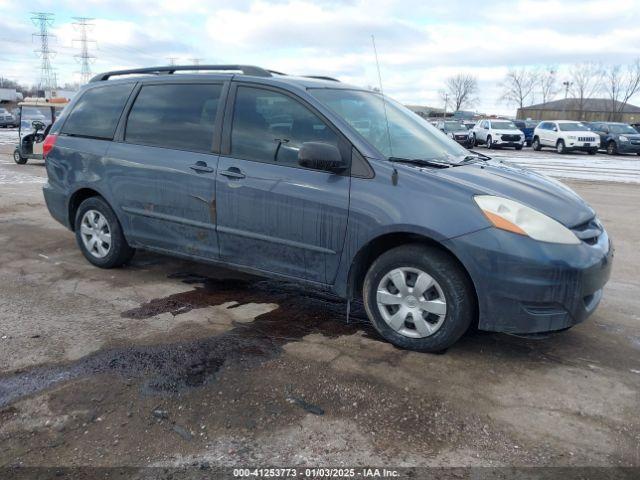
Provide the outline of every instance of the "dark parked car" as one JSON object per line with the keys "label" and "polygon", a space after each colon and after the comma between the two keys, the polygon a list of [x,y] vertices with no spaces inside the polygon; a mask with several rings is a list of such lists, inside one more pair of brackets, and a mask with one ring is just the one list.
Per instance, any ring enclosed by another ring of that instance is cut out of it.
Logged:
{"label": "dark parked car", "polygon": [[19,125],[19,120],[15,118],[15,116],[4,108],[0,108],[0,127],[6,128],[9,127],[15,127]]}
{"label": "dark parked car", "polygon": [[468,148],[473,147],[473,135],[464,125],[464,124],[458,121],[441,121],[436,124],[436,127],[448,136],[460,144]]}
{"label": "dark parked car", "polygon": [[541,122],[530,120],[515,120],[514,122],[517,127],[524,133],[525,137],[525,142],[527,147],[531,146],[533,138],[533,133],[536,126]]}
{"label": "dark parked car", "polygon": [[590,129],[599,135],[601,140],[601,147],[606,149],[607,153],[611,155],[619,153],[635,153],[640,156],[640,134],[631,126],[625,123],[609,122],[591,122]]}
{"label": "dark parked car", "polygon": [[[157,67],[100,74],[85,86],[57,119],[44,143],[48,180],[43,189],[50,214],[75,233],[78,246],[89,262],[105,269],[126,264],[138,248],[219,265],[329,290],[348,300],[361,298],[369,318],[381,336],[399,347],[424,351],[439,351],[451,345],[473,325],[485,330],[527,333],[565,329],[586,319],[597,307],[610,274],[613,251],[608,235],[590,206],[568,188],[541,175],[469,152],[400,104],[376,92],[325,79],[285,76],[254,66]],[[200,74],[172,73],[198,69]]]}

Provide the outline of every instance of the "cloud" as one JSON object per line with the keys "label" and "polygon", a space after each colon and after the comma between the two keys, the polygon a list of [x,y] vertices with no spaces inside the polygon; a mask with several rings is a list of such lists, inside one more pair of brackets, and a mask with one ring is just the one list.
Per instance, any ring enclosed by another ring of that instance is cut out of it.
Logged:
{"label": "cloud", "polygon": [[[442,103],[438,94],[448,76],[461,72],[475,74],[479,80],[481,101],[478,110],[514,113],[511,107],[498,103],[501,81],[509,67],[556,65],[560,67],[559,77],[565,77],[570,64],[585,61],[627,63],[640,55],[640,0],[503,0],[427,2],[423,0],[236,0],[160,0],[152,5],[146,0],[59,0],[56,4],[56,41],[51,44],[58,52],[53,62],[62,81],[72,81],[79,66],[73,56],[79,52],[78,33],[72,25],[74,15],[96,17],[90,36],[96,40],[94,71],[168,63],[168,57],[177,57],[179,63],[189,63],[191,58],[201,58],[203,63],[236,63],[255,64],[293,74],[322,74],[336,76],[347,82],[364,86],[378,84],[370,35],[375,35],[386,93],[408,103]],[[28,5],[0,0],[4,15],[0,22],[0,56],[2,74],[27,82],[38,81],[38,60],[32,49],[30,11],[50,8],[45,0],[33,0]]]}

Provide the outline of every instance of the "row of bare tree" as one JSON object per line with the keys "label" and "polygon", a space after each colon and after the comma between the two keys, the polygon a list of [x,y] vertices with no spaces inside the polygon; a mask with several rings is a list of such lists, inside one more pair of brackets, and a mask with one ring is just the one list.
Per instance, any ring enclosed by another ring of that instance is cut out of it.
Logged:
{"label": "row of bare tree", "polygon": [[[560,84],[557,66],[549,66],[543,69],[527,67],[509,70],[502,84],[501,100],[520,108],[533,104],[535,99],[543,103],[551,101],[563,90],[564,96],[576,99],[576,110],[583,112],[587,99],[603,95],[610,101],[609,108],[612,120],[619,119],[624,108],[632,97],[640,92],[640,58],[627,65],[604,65],[590,62],[573,65],[569,70],[565,81]],[[478,102],[478,78],[465,72],[448,78],[445,83],[445,89],[440,92],[442,98],[456,110],[473,107]]]}

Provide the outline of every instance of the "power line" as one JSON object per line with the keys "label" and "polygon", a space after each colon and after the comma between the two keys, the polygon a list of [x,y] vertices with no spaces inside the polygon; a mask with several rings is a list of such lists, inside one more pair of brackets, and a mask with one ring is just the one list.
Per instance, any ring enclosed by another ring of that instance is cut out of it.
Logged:
{"label": "power line", "polygon": [[80,78],[82,84],[87,83],[91,77],[91,70],[90,63],[95,60],[95,56],[89,53],[89,43],[95,41],[89,39],[87,34],[89,29],[94,25],[91,22],[94,18],[80,17],[74,17],[75,22],[72,24],[80,31],[80,38],[72,40],[75,42],[80,42],[80,53],[73,56],[81,63]]}
{"label": "power line", "polygon": [[51,26],[52,28],[54,14],[43,12],[32,12],[31,21],[39,28],[39,32],[33,34],[33,37],[39,37],[40,43],[40,48],[34,51],[40,56],[41,60],[39,90],[52,90],[56,88],[56,77],[53,69],[51,65],[51,58],[55,55],[55,51],[52,51],[49,46],[49,40],[56,37],[48,32]]}

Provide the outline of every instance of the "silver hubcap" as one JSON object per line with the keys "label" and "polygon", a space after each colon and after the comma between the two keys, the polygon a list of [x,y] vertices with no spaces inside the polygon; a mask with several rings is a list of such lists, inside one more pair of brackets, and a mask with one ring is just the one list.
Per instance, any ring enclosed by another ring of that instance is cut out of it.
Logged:
{"label": "silver hubcap", "polygon": [[91,255],[97,258],[103,258],[108,255],[111,245],[111,234],[110,227],[105,217],[99,212],[95,210],[88,210],[82,218],[81,225],[81,236],[84,246]]}
{"label": "silver hubcap", "polygon": [[445,319],[447,310],[445,297],[441,287],[431,276],[419,269],[407,267],[403,267],[392,270],[385,275],[380,282],[377,289],[377,303],[380,314],[387,324],[394,330],[402,335],[413,338],[423,338],[432,335],[439,330]]}

